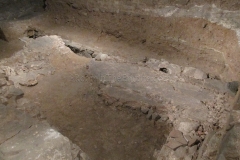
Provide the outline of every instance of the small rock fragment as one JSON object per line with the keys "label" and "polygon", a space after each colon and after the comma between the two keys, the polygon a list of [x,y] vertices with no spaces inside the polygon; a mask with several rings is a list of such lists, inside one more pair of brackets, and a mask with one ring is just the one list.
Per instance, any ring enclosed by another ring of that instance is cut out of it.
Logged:
{"label": "small rock fragment", "polygon": [[5,75],[5,73],[3,69],[1,67],[0,69],[0,75]]}
{"label": "small rock fragment", "polygon": [[26,68],[36,70],[42,69],[42,67],[46,64],[44,62],[40,61],[34,61],[32,62],[28,62],[30,63],[26,64]]}
{"label": "small rock fragment", "polygon": [[2,96],[0,96],[0,103],[6,105],[8,104],[8,99]]}
{"label": "small rock fragment", "polygon": [[228,89],[234,93],[237,93],[239,86],[239,82],[237,81],[231,81],[233,82],[228,82],[227,85]]}
{"label": "small rock fragment", "polygon": [[180,147],[176,149],[174,153],[174,155],[180,159],[182,159],[188,154],[187,151],[187,147]]}
{"label": "small rock fragment", "polygon": [[175,150],[180,147],[184,145],[178,142],[173,139],[171,139],[166,145],[165,143],[166,146],[174,150]]}
{"label": "small rock fragment", "polygon": [[193,137],[193,139],[192,137],[190,141],[189,139],[188,146],[190,146],[191,147],[195,145],[199,142],[198,138]]}
{"label": "small rock fragment", "polygon": [[152,119],[155,121],[159,120],[161,117],[158,113],[153,113],[152,115]]}
{"label": "small rock fragment", "polygon": [[145,114],[147,114],[149,110],[149,108],[145,107],[141,107],[141,112]]}
{"label": "small rock fragment", "polygon": [[86,49],[84,52],[90,55],[93,55],[94,53],[94,51]]}
{"label": "small rock fragment", "polygon": [[118,101],[116,98],[113,98],[109,97],[104,100],[105,105],[107,105],[108,106],[113,104]]}
{"label": "small rock fragment", "polygon": [[178,137],[180,138],[176,138],[175,140],[184,145],[187,145],[187,142],[184,137]]}
{"label": "small rock fragment", "polygon": [[5,95],[6,95],[7,91],[8,91],[8,87],[6,86],[4,86],[0,88],[0,94]]}
{"label": "small rock fragment", "polygon": [[108,55],[106,54],[98,54],[95,58],[96,61],[103,61],[107,59],[108,57]]}
{"label": "small rock fragment", "polygon": [[151,120],[152,118],[153,110],[151,108],[148,112],[147,117],[146,115],[147,119]]}
{"label": "small rock fragment", "polygon": [[6,77],[7,76],[2,73],[0,73],[0,79],[4,78],[5,80]]}
{"label": "small rock fragment", "polygon": [[188,151],[189,155],[192,156],[196,153],[197,149],[197,145],[190,147]]}
{"label": "small rock fragment", "polygon": [[207,78],[207,74],[202,71],[198,69],[196,69],[196,70],[193,77],[196,79],[202,80]]}
{"label": "small rock fragment", "polygon": [[169,119],[169,117],[165,115],[161,115],[161,119],[158,121],[165,122]]}
{"label": "small rock fragment", "polygon": [[202,125],[198,127],[198,131],[203,132],[204,130]]}
{"label": "small rock fragment", "polygon": [[73,160],[77,159],[80,155],[80,149],[77,145],[73,144],[71,144],[71,149],[72,147],[71,154],[73,158]]}
{"label": "small rock fragment", "polygon": [[204,135],[202,135],[200,136],[202,141],[204,141],[204,140],[206,136]]}
{"label": "small rock fragment", "polygon": [[207,74],[200,70],[196,68],[190,67],[185,67],[182,74],[186,76],[201,80],[206,79],[207,78]]}
{"label": "small rock fragment", "polygon": [[71,5],[73,9],[79,9],[79,8],[78,4],[74,3]]}
{"label": "small rock fragment", "polygon": [[28,63],[28,59],[27,61],[26,57],[24,57],[22,62],[25,64]]}
{"label": "small rock fragment", "polygon": [[91,58],[96,58],[97,56],[97,55],[101,54],[99,53],[94,52],[91,56],[93,57]]}
{"label": "small rock fragment", "polygon": [[197,133],[199,136],[204,135],[205,135],[205,133],[201,131],[197,131]]}
{"label": "small rock fragment", "polygon": [[7,92],[6,97],[6,98],[10,98],[15,96],[17,98],[23,96],[24,94],[22,90],[18,88],[13,87],[15,86],[10,86]]}
{"label": "small rock fragment", "polygon": [[[137,102],[133,101],[128,101],[130,102],[125,103],[123,106],[133,110],[136,110],[141,108]],[[114,103],[118,101],[118,99],[113,98],[115,99]]]}
{"label": "small rock fragment", "polygon": [[42,112],[40,110],[40,114],[39,119],[44,120],[48,119],[47,118],[46,115]]}
{"label": "small rock fragment", "polygon": [[87,58],[92,58],[92,57],[89,53],[84,50],[80,51],[78,52],[80,53],[76,53],[77,55],[86,57]]}
{"label": "small rock fragment", "polygon": [[199,123],[191,121],[186,121],[184,122],[180,122],[178,129],[179,130],[182,132],[184,133],[182,134],[187,134],[191,132],[192,131],[194,131],[198,128],[199,124]]}
{"label": "small rock fragment", "polygon": [[170,133],[169,136],[172,138],[182,138],[183,136],[182,132],[181,132],[178,130],[173,129]]}
{"label": "small rock fragment", "polygon": [[10,80],[8,81],[7,82],[7,86],[15,85],[14,84],[14,82]]}
{"label": "small rock fragment", "polygon": [[0,87],[4,86],[8,83],[7,82],[5,78],[1,78],[0,81]]}
{"label": "small rock fragment", "polygon": [[34,80],[30,80],[26,82],[23,83],[23,82],[18,83],[23,86],[31,87],[37,85],[38,83],[38,82],[35,78]]}
{"label": "small rock fragment", "polygon": [[188,142],[192,139],[189,135],[185,135],[184,137]]}

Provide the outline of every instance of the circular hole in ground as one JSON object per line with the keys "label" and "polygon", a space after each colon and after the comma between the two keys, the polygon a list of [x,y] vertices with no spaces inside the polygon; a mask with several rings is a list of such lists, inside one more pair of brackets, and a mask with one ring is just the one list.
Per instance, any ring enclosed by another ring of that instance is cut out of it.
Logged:
{"label": "circular hole in ground", "polygon": [[168,73],[168,69],[166,68],[161,68],[159,69],[161,72]]}

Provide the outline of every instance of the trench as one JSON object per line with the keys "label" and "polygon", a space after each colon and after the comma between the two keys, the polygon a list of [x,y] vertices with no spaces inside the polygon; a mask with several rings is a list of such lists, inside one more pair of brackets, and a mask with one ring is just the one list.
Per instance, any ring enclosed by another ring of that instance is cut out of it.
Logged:
{"label": "trench", "polygon": [[[32,99],[37,99],[41,106],[42,115],[44,115],[45,119],[61,133],[77,145],[92,159],[120,160],[125,159],[133,160],[140,159],[152,160],[156,158],[153,157],[155,151],[161,149],[173,125],[166,123],[167,120],[160,116],[154,119],[148,116],[147,112],[141,111],[141,108],[134,108],[130,105],[123,103],[115,104],[106,102],[99,93],[99,86],[101,86],[98,81],[89,77],[85,77],[85,71],[83,72],[78,69],[77,71],[78,75],[77,79],[72,80],[66,72],[58,73],[60,77],[46,77],[40,81],[41,85],[34,86],[34,89],[25,89],[25,97]],[[63,82],[67,85],[60,85],[59,81]],[[34,92],[38,92],[38,97],[34,96]]]}
{"label": "trench", "polygon": [[[110,69],[112,63],[119,67],[117,72],[129,65],[129,73],[133,67],[148,69],[145,73],[156,76],[163,74],[167,76],[176,72],[175,68],[172,70],[164,65],[157,68],[147,66],[150,60],[168,60],[167,64],[180,66],[179,74],[183,74],[184,67],[194,67],[206,73],[206,78],[199,80],[184,77],[189,86],[200,87],[199,96],[204,89],[215,94],[223,93],[231,101],[239,90],[238,74],[238,67],[237,60],[239,56],[238,40],[235,32],[222,26],[204,19],[187,17],[159,17],[134,13],[102,11],[89,10],[85,5],[78,6],[73,3],[57,3],[59,6],[48,0],[45,0],[39,4],[44,11],[38,20],[29,18],[29,20],[17,21],[13,23],[3,22],[0,26],[4,28],[5,33],[0,29],[0,45],[5,53],[1,53],[1,58],[10,57],[23,48],[22,42],[15,43],[17,38],[28,38],[34,41],[46,36],[57,35],[61,37],[64,45],[71,53],[69,57],[57,56],[49,60],[56,69],[56,73],[51,76],[43,76],[38,79],[39,83],[32,87],[20,86],[24,91],[25,97],[41,104],[41,114],[48,123],[78,146],[93,160],[154,160],[156,151],[160,151],[169,140],[169,133],[174,128],[172,119],[177,120],[181,115],[175,115],[175,110],[168,113],[177,116],[171,119],[171,115],[166,118],[165,112],[161,110],[163,105],[161,97],[163,92],[166,98],[173,96],[161,90],[144,95],[147,100],[147,111],[142,109],[140,103],[132,106],[124,102],[118,103],[115,98],[110,97],[110,102],[103,98],[99,91],[110,85],[110,96],[116,96],[114,92],[123,88],[131,90],[127,83],[115,85],[103,83],[89,75],[89,64],[93,61],[102,61],[98,63],[105,63],[101,56],[97,56],[100,52],[112,58],[109,66],[106,70]],[[198,133],[198,128],[209,126],[204,131],[217,131],[223,128],[227,120],[216,114],[218,118],[213,122],[205,124],[205,119],[192,131]],[[193,144],[197,149],[190,159],[196,159],[199,151],[207,135],[204,133],[201,140]],[[131,92],[130,97],[134,97],[137,102],[143,99],[136,100],[141,93],[142,86],[138,86],[135,92]],[[146,88],[156,88],[160,86],[152,86],[146,82]],[[196,95],[195,99],[199,100],[201,105],[206,103]],[[177,79],[176,86],[172,85],[173,90],[178,90]],[[13,24],[20,25],[19,29],[14,29]],[[117,96],[121,97],[126,92],[119,92]],[[208,110],[206,114],[218,107],[214,107]],[[225,105],[229,112],[232,106]],[[153,112],[158,115],[153,118]],[[176,108],[183,106],[176,104]],[[183,120],[193,118],[184,117]],[[189,93],[187,89],[182,91]],[[186,154],[190,153],[188,148]],[[27,24],[31,21],[31,26]],[[105,69],[100,70],[105,73]],[[173,76],[171,80],[177,78]],[[206,82],[209,86],[204,86]],[[148,114],[153,109],[152,114]],[[223,103],[232,103],[232,101],[227,102]]]}

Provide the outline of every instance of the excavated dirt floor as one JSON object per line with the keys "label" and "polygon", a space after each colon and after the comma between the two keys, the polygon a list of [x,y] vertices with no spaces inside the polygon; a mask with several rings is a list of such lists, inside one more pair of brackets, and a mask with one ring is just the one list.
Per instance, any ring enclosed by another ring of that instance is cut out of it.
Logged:
{"label": "excavated dirt floor", "polygon": [[41,105],[41,110],[46,117],[49,123],[56,127],[62,134],[66,136],[76,144],[83,150],[93,159],[114,159],[118,160],[125,159],[152,159],[152,156],[155,149],[160,149],[164,143],[169,132],[169,126],[163,123],[155,124],[151,121],[147,120],[146,116],[138,110],[132,110],[131,108],[120,106],[118,108],[106,106],[98,95],[98,86],[95,81],[90,78],[85,77],[85,73],[86,69],[85,65],[90,60],[73,55],[68,59],[62,58],[52,59],[52,63],[56,65],[57,69],[55,74],[49,77],[44,77],[40,80],[38,85],[32,88],[26,88],[25,97],[37,102]]}
{"label": "excavated dirt floor", "polygon": [[[40,107],[41,115],[54,127],[65,136],[87,153],[91,159],[121,160],[124,159],[153,159],[153,154],[155,150],[160,150],[162,146],[165,142],[170,130],[171,125],[163,123],[156,123],[147,119],[145,114],[138,110],[123,106],[116,107],[106,106],[103,101],[98,95],[99,90],[96,81],[85,76],[86,66],[90,60],[84,57],[78,56],[71,52],[70,58],[56,56],[51,58],[51,63],[56,69],[55,73],[50,76],[39,76],[37,86],[29,87],[19,86],[25,93],[24,98],[31,100]],[[92,47],[96,43],[105,49],[109,47],[110,52],[122,52],[121,48],[127,46],[125,43],[112,42],[114,46],[108,47],[111,45],[111,37],[108,36],[98,39],[99,37],[87,31],[65,27],[57,27],[44,30],[47,34],[53,35],[57,33],[68,40],[78,40],[87,44],[92,43]],[[9,43],[1,40],[2,52],[1,58],[8,58],[18,51],[22,50],[24,43],[20,41]],[[135,61],[143,59],[147,55],[140,55]],[[137,54],[138,48],[132,48],[128,46],[132,50]],[[20,25],[25,25],[25,23],[20,22]],[[102,44],[104,39],[106,44]],[[16,63],[15,59],[12,63]]]}
{"label": "excavated dirt floor", "polygon": [[[170,143],[172,138],[179,137],[168,137],[173,128],[184,128],[181,134],[198,138],[191,146],[185,145],[184,151],[179,150],[177,157],[184,158],[187,154],[193,159],[197,157],[197,152],[201,147],[206,136],[211,132],[223,127],[226,123],[233,99],[237,91],[236,86],[229,89],[228,83],[221,78],[226,66],[224,57],[212,49],[206,50],[199,50],[194,46],[183,45],[179,41],[162,39],[155,39],[150,34],[156,34],[148,24],[158,26],[159,19],[155,18],[151,19],[146,17],[131,17],[127,23],[132,22],[132,26],[141,26],[141,28],[129,29],[129,24],[114,22],[126,18],[126,15],[116,16],[107,12],[99,15],[93,13],[89,19],[96,22],[96,26],[90,27],[90,22],[86,22],[85,26],[63,22],[64,19],[55,18],[56,22],[49,20],[46,15],[40,15],[32,19],[11,22],[3,24],[10,29],[5,33],[8,37],[13,34],[8,42],[0,39],[1,56],[1,69],[8,74],[8,85],[14,85],[24,91],[23,101],[9,102],[7,106],[13,106],[25,112],[42,121],[46,121],[57,130],[76,144],[93,160],[151,160],[156,158],[165,144],[172,149]],[[191,24],[200,34],[206,30],[208,34],[202,35],[201,39],[206,39],[215,34],[212,30],[222,31],[224,34],[229,32],[227,39],[235,38],[231,32],[213,24],[209,24],[204,20],[197,21],[190,18],[182,20],[181,25]],[[172,25],[178,27],[176,19],[171,19],[167,22],[163,22],[163,26]],[[108,58],[100,56],[100,60],[94,59],[92,52],[100,54],[105,53]],[[21,108],[25,101],[31,101],[33,108]],[[107,81],[103,80],[95,75],[105,76],[111,74]],[[195,67],[193,73],[188,73],[187,67]],[[164,66],[156,69],[155,64]],[[129,77],[137,79],[130,82]],[[223,37],[216,37],[216,42]],[[185,129],[185,124],[192,127]],[[199,39],[193,44],[198,44]],[[147,20],[144,24],[141,20]],[[180,35],[186,36],[184,32]],[[124,75],[127,80],[123,80]],[[179,153],[187,152],[183,155]]]}

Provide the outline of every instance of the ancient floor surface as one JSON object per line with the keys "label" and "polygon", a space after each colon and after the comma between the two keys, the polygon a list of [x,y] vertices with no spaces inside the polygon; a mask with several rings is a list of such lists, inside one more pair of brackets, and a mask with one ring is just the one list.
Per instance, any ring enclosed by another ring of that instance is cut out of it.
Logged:
{"label": "ancient floor surface", "polygon": [[[215,145],[203,150],[204,140],[214,135],[218,129],[224,128],[228,120],[231,103],[236,93],[233,89],[229,88],[229,84],[207,74],[199,69],[191,67],[186,67],[171,63],[163,59],[158,60],[150,57],[135,60],[134,62],[122,56],[117,56],[101,49],[55,36],[45,36],[35,39],[24,37],[20,38],[25,44],[24,48],[10,58],[1,60],[1,114],[0,158],[5,159],[21,159],[35,157],[35,159],[56,159],[60,157],[67,159],[120,159],[163,159],[178,158],[189,159],[196,158],[202,151],[206,156],[217,150]],[[82,149],[77,148],[72,142]]]}

